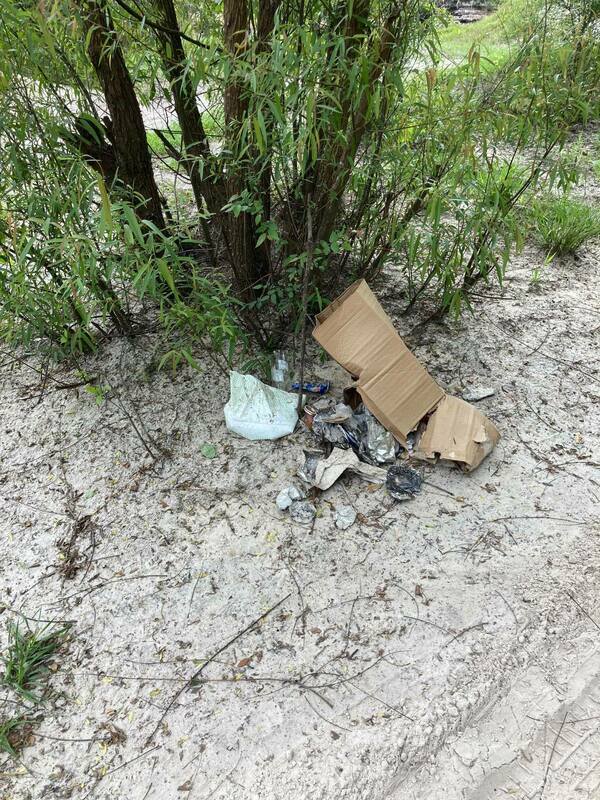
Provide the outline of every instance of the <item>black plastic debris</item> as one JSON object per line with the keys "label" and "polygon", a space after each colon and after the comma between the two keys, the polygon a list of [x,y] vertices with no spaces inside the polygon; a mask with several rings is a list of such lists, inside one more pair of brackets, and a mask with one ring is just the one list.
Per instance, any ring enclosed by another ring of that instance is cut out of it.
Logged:
{"label": "black plastic debris", "polygon": [[388,467],[386,479],[386,487],[390,495],[395,499],[400,501],[408,499],[420,492],[424,480],[418,471],[402,463]]}

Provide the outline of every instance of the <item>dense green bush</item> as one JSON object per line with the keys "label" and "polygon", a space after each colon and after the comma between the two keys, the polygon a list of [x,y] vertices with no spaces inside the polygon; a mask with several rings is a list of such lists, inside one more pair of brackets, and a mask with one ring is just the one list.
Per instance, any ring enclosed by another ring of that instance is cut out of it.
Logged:
{"label": "dense green bush", "polygon": [[[0,334],[14,343],[46,343],[57,356],[88,349],[112,328],[126,335],[136,331],[150,309],[157,311],[173,343],[165,361],[194,363],[194,348],[214,350],[224,365],[251,350],[254,342],[267,349],[356,277],[376,278],[387,265],[399,271],[408,309],[424,296],[433,299],[439,312],[460,312],[477,282],[501,281],[509,255],[521,239],[521,226],[514,210],[539,183],[568,185],[569,177],[558,156],[569,124],[597,114],[598,69],[594,19],[555,2],[540,5],[513,31],[514,43],[501,65],[484,69],[476,46],[458,66],[440,61],[439,33],[446,17],[431,0],[416,0],[411,4],[351,2],[329,7],[311,0],[299,6],[278,0],[224,0],[223,6],[200,6],[166,0],[144,0],[134,7],[124,0],[60,0],[48,6],[5,0],[0,39]],[[140,109],[161,97],[176,110],[170,126],[147,130]]]}

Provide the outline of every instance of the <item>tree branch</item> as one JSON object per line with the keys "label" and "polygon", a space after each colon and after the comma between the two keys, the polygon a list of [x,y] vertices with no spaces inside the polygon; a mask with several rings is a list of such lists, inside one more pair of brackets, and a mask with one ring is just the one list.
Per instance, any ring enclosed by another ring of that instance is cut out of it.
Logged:
{"label": "tree branch", "polygon": [[[138,12],[123,0],[114,0],[119,6],[131,16],[140,22],[157,31],[170,35],[177,34],[186,41],[204,49],[211,50],[212,48],[207,44],[184,33],[179,30],[170,28],[159,23]],[[214,50],[219,53],[222,52],[219,47]]]}

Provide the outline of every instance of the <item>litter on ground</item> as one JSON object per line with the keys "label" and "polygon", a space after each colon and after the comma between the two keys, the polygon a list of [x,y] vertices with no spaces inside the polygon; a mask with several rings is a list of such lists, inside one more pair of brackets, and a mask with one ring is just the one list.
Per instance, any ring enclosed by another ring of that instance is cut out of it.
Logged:
{"label": "litter on ground", "polygon": [[230,398],[224,409],[225,419],[228,429],[233,432],[251,440],[270,439],[278,439],[293,432],[297,423],[297,396],[277,388],[267,386],[252,375],[245,375],[232,371],[230,375]]}
{"label": "litter on ground", "polygon": [[[405,461],[415,459],[434,463],[440,459],[455,463],[466,472],[473,470],[492,452],[501,435],[490,420],[465,400],[446,394],[407,347],[365,281],[360,279],[318,315],[313,337],[349,374],[348,385],[341,387],[343,397],[320,397],[304,407],[303,424],[320,449],[306,450],[298,475],[309,488],[325,492],[348,470],[371,482],[384,483],[391,497],[400,501],[412,498],[421,491],[423,476]],[[225,407],[225,417],[229,430],[251,439],[276,439],[291,433],[297,424],[297,395],[264,384],[254,377],[231,372],[231,398]],[[317,510],[295,486],[289,486],[277,494],[276,505],[298,523],[311,524]],[[271,376],[278,386],[285,386],[289,367],[284,351],[277,351]],[[463,395],[476,401],[494,395],[492,387],[476,386],[463,390]],[[307,393],[323,395],[331,389],[330,381],[321,383],[302,382]]]}

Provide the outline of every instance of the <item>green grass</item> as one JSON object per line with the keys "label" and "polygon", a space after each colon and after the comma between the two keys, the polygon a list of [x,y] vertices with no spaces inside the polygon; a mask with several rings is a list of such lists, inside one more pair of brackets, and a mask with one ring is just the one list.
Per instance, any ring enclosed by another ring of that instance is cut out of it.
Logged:
{"label": "green grass", "polygon": [[566,255],[575,253],[586,241],[600,235],[600,209],[589,205],[582,201],[566,196],[541,198],[532,205],[530,215],[533,231],[536,238],[546,249],[549,255]]}
{"label": "green grass", "polygon": [[0,722],[0,752],[5,753],[13,758],[18,758],[18,752],[21,748],[27,731],[30,727],[28,721],[20,717],[16,717],[6,720]]}
{"label": "green grass", "polygon": [[9,643],[2,657],[4,672],[2,676],[2,682],[5,686],[9,687],[25,700],[36,704],[41,702],[41,694],[35,693],[41,690],[49,671],[48,666],[63,643],[68,629],[64,627],[52,627],[46,626],[37,631],[27,630],[23,632],[17,624],[10,624],[8,629]]}
{"label": "green grass", "polygon": [[596,177],[600,180],[600,134],[598,134],[595,140],[593,147],[593,154],[591,166],[592,170]]}
{"label": "green grass", "polygon": [[470,24],[461,24],[452,19],[447,27],[440,34],[441,49],[444,57],[452,61],[461,62],[466,58],[473,47],[479,48],[482,60],[481,64],[482,70],[494,70],[507,60],[523,32],[523,26],[540,4],[539,0],[504,0],[495,11],[478,21]]}

